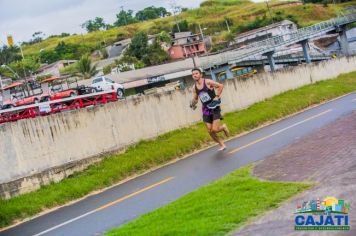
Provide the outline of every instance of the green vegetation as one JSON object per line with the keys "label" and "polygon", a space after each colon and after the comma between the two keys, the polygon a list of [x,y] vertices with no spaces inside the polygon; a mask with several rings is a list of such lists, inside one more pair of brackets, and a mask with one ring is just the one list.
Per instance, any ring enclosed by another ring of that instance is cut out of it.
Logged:
{"label": "green vegetation", "polygon": [[[200,8],[194,9],[178,9],[175,16],[170,16],[166,9],[158,7],[149,7],[139,11],[134,16],[131,10],[121,10],[117,15],[116,21],[111,25],[104,22],[100,16],[86,22],[82,25],[90,33],[83,35],[70,35],[66,33],[51,36],[45,39],[42,31],[35,32],[32,39],[22,45],[25,58],[34,61],[26,65],[31,65],[27,74],[38,69],[40,63],[52,63],[61,59],[77,59],[86,54],[91,55],[93,60],[105,58],[108,54],[103,51],[105,46],[110,45],[116,41],[134,37],[137,33],[142,31],[146,34],[159,34],[163,32],[178,32],[178,25],[181,31],[191,31],[195,33],[200,33],[199,25],[203,30],[204,34],[212,36],[213,42],[213,51],[218,51],[226,41],[231,41],[236,34],[267,25],[271,23],[287,19],[294,21],[298,26],[302,27],[335,17],[339,13],[346,7],[355,5],[356,0],[346,1],[336,4],[327,4],[328,0],[323,0],[323,4],[308,3],[303,5],[299,2],[273,1],[269,3],[271,11],[268,11],[265,2],[256,3],[246,0],[209,0],[202,3]],[[135,56],[139,61],[136,68],[163,63],[168,60],[168,55],[156,44],[145,54]],[[17,70],[18,66],[13,63],[21,59],[19,48],[9,49],[3,47],[0,51],[0,61],[9,66],[19,74],[24,73]],[[0,68],[0,74],[14,78],[13,74]],[[129,62],[121,60],[121,67],[128,69]],[[102,55],[97,58],[92,53],[97,50],[102,52],[95,55]],[[228,24],[231,32],[226,29]],[[310,0],[314,2],[320,0]]]}
{"label": "green vegetation", "polygon": [[144,63],[144,65],[155,65],[164,62],[168,60],[168,56],[166,52],[161,48],[161,40],[166,40],[167,38],[166,34],[162,33],[156,37],[152,45],[148,45],[148,37],[146,33],[142,31],[138,31],[133,37],[131,43],[129,47],[125,52],[125,57],[120,60],[128,64],[128,61],[124,61],[128,56],[130,61],[135,61],[136,65],[140,61]]}
{"label": "green vegetation", "polygon": [[77,62],[71,64],[65,67],[60,69],[60,74],[63,75],[65,74],[70,75],[74,75],[79,73],[78,62],[79,64],[78,60]]}
{"label": "green vegetation", "polygon": [[88,31],[86,32],[91,32],[98,31],[102,29],[106,29],[110,27],[111,26],[106,25],[102,17],[97,17],[93,20],[89,20],[82,24],[82,28],[84,28]]}
{"label": "green vegetation", "polygon": [[[180,157],[211,144],[212,142],[203,123],[199,123],[189,127],[167,133],[160,136],[153,140],[143,141],[131,146],[123,153],[113,154],[108,156],[99,163],[93,165],[83,172],[77,173],[66,179],[58,183],[54,183],[43,187],[37,191],[29,193],[7,200],[0,200],[0,228],[10,224],[16,219],[21,219],[35,214],[45,209],[60,205],[72,200],[80,198],[93,191],[109,186],[134,174],[138,174],[158,165],[164,164],[173,159]],[[224,121],[228,124],[233,135],[252,129],[264,123],[275,120],[305,108],[309,106],[356,90],[356,72],[342,75],[336,79],[320,82],[287,92],[253,105],[247,109],[236,112],[229,113],[224,115]]]}
{"label": "green vegetation", "polygon": [[110,236],[119,235],[223,235],[241,226],[249,219],[271,209],[278,207],[279,203],[304,190],[311,186],[310,184],[296,183],[287,183],[262,181],[252,176],[251,172],[252,165],[237,170],[223,178],[198,189],[165,206],[146,214],[135,220],[121,227],[109,231],[106,235]]}
{"label": "green vegetation", "polygon": [[[180,22],[186,20],[189,25],[188,29],[199,33],[198,24],[201,24],[202,28],[207,28],[203,33],[212,35],[216,32],[221,32],[226,31],[225,18],[230,19],[233,27],[244,25],[258,17],[262,18],[265,14],[269,18],[269,14],[267,10],[265,2],[255,3],[244,0],[210,0],[201,4],[201,8],[182,11],[176,18]],[[104,31],[96,31],[83,35],[73,35],[66,37],[52,37],[32,45],[24,46],[24,51],[25,55],[34,54],[38,54],[39,50],[43,49],[47,50],[54,49],[59,42],[63,41],[66,43],[81,44],[85,43],[89,48],[95,48],[105,41],[107,45],[116,41],[118,35],[125,35],[125,37],[132,37],[135,32],[142,30],[149,34],[155,34],[164,31],[170,31],[175,24],[175,16],[170,16],[149,20],[137,23],[133,22],[125,23],[125,17],[127,22],[134,17],[131,11],[131,19],[127,14],[127,10],[120,18],[120,22],[113,25],[117,26]],[[320,4],[309,4],[301,5],[275,1],[270,3],[272,13],[275,17],[276,12],[282,12],[281,14],[286,17],[293,17],[297,22],[299,26],[305,26],[334,17],[336,13],[346,6],[355,5],[355,0],[335,5],[329,4],[328,8]]]}
{"label": "green vegetation", "polygon": [[91,48],[84,44],[78,44],[66,43],[62,41],[58,43],[58,45],[53,49],[55,50],[42,50],[39,55],[39,61],[42,63],[46,63],[50,64],[57,61],[62,59],[65,60],[78,60],[80,59],[82,55],[89,54],[95,48]]}
{"label": "green vegetation", "polygon": [[85,56],[82,56],[80,60],[79,60],[77,64],[79,73],[83,79],[88,79],[95,75],[97,71],[96,70],[96,65],[92,66],[91,61],[91,60],[88,55],[83,55]]}

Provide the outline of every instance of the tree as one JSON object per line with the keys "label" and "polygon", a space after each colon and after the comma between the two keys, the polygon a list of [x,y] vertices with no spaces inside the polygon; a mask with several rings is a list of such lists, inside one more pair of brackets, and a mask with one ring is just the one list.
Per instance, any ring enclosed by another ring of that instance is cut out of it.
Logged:
{"label": "tree", "polygon": [[98,31],[102,29],[107,29],[108,25],[104,22],[103,18],[99,17],[97,17],[93,20],[89,20],[82,24],[82,28],[84,28],[88,31],[86,32],[91,32]]}
{"label": "tree", "polygon": [[[8,66],[14,71],[21,77],[28,77],[35,71],[40,67],[40,65],[35,59],[30,57],[26,57],[25,59],[10,63]],[[11,78],[16,78],[16,76],[12,74]]]}
{"label": "tree", "polygon": [[50,64],[57,61],[62,59],[65,60],[79,60],[82,55],[90,53],[94,50],[94,46],[89,46],[85,44],[72,44],[61,41],[57,45],[53,50],[41,50],[39,54],[39,60],[41,63],[45,63]]}
{"label": "tree", "polygon": [[132,10],[124,11],[126,10],[122,10],[116,15],[117,19],[114,23],[113,25],[117,27],[131,24],[136,23],[138,22],[136,18],[134,17],[133,16],[133,12]]}
{"label": "tree", "polygon": [[47,38],[55,38],[56,37],[61,38],[70,36],[70,34],[68,33],[62,32],[64,33],[62,33],[59,35],[51,35]]}
{"label": "tree", "polygon": [[149,7],[137,12],[135,18],[139,21],[144,21],[159,18],[165,17],[171,15],[164,7],[159,7],[157,8],[153,6]]}
{"label": "tree", "polygon": [[175,33],[179,32],[180,29],[180,32],[189,31],[189,25],[187,21],[186,20],[182,20],[184,21],[180,21],[178,24],[179,26],[179,31],[178,28],[177,24],[174,24],[172,30],[173,33]]}
{"label": "tree", "polygon": [[127,51],[128,54],[135,57],[140,60],[142,59],[143,55],[147,54],[148,48],[148,37],[146,33],[142,31],[140,31],[134,35],[131,41],[131,43]]}
{"label": "tree", "polygon": [[167,35],[164,34],[166,33],[161,33],[161,35],[157,36],[153,44],[152,45],[148,45],[148,38],[146,33],[141,31],[140,31],[133,36],[130,46],[126,52],[126,55],[132,57],[139,59],[137,60],[141,60],[147,65],[153,65],[161,63],[167,60],[168,60],[168,54],[161,48],[161,44],[164,40],[168,40]]}
{"label": "tree", "polygon": [[34,37],[30,40],[29,44],[33,44],[38,43],[42,41],[45,35],[42,31],[38,31],[38,32],[33,33],[32,37]]}
{"label": "tree", "polygon": [[143,55],[142,59],[145,64],[150,65],[156,65],[161,63],[167,61],[169,57],[167,53],[163,50],[162,49],[159,42],[157,41],[156,41],[152,44],[154,45],[149,46],[147,54]]}
{"label": "tree", "polygon": [[50,64],[56,61],[60,60],[60,55],[58,54],[53,50],[41,50],[40,54],[39,55],[39,59],[41,63],[45,63]]}
{"label": "tree", "polygon": [[167,32],[163,31],[162,31],[157,35],[156,39],[158,43],[165,43],[169,45],[170,45],[172,41],[171,37]]}
{"label": "tree", "polygon": [[54,51],[58,54],[61,59],[74,59],[75,57],[75,52],[76,52],[79,45],[71,44],[66,44],[65,42],[61,41],[61,43],[60,41],[56,47],[55,47]]}
{"label": "tree", "polygon": [[8,47],[6,45],[1,48],[0,49],[0,65],[6,64],[10,64],[10,63],[21,59],[21,56],[19,55],[20,51],[19,47],[16,46]]}
{"label": "tree", "polygon": [[132,69],[133,68],[128,65],[134,65],[135,69],[139,69],[145,67],[145,63],[140,60],[139,60],[135,57],[131,56],[127,54],[126,54],[119,60],[115,60],[116,67],[117,66],[120,70],[121,72],[128,71]]}
{"label": "tree", "polygon": [[84,79],[88,79],[95,75],[97,73],[96,66],[91,64],[91,60],[88,55],[85,55],[81,57],[81,58],[78,62],[78,69],[79,73]]}

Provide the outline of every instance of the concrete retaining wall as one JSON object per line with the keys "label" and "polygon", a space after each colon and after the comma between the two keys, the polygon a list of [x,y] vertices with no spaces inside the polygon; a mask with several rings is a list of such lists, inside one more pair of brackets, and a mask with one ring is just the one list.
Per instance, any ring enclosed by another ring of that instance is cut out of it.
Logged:
{"label": "concrete retaining wall", "polygon": [[[51,180],[51,169],[79,162],[78,169],[83,169],[86,165],[81,164],[83,160],[111,151],[121,149],[140,140],[154,137],[160,134],[192,124],[200,120],[200,109],[192,112],[188,105],[191,98],[191,93],[190,89],[183,91],[176,91],[168,94],[145,96],[109,104],[91,109],[84,109],[72,112],[18,121],[0,126],[0,184],[7,183],[6,187],[0,187],[0,196],[7,197],[31,190],[38,187],[42,183],[46,183]],[[260,74],[253,78],[245,81],[237,80],[226,81],[223,96],[223,112],[235,111],[285,91],[318,81],[332,78],[344,73],[356,71],[356,57],[342,58],[311,65],[305,65],[271,74],[267,73]],[[52,179],[57,181],[66,176],[56,173]],[[39,180],[39,173],[45,173],[45,180]],[[13,188],[10,183],[16,183]],[[28,176],[36,176],[34,179]]]}

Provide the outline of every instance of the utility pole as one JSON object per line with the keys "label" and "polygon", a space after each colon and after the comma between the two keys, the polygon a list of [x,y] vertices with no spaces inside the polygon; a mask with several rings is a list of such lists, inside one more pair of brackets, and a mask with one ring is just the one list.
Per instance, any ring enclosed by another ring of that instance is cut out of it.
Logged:
{"label": "utility pole", "polygon": [[25,79],[26,82],[26,78],[27,76],[26,72],[23,62],[24,64],[24,56],[23,51],[21,46],[21,42],[17,43],[19,44],[20,52],[21,50],[22,60],[22,68],[24,73]]}
{"label": "utility pole", "polygon": [[271,11],[270,7],[268,3],[268,0],[266,0],[266,4],[270,15],[270,17],[272,21],[273,24],[274,22]]}
{"label": "utility pole", "polygon": [[21,45],[21,43],[19,43],[19,47],[21,52],[22,58],[24,61],[24,56],[23,51]]}
{"label": "utility pole", "polygon": [[125,25],[126,26],[127,26],[127,22],[126,13],[124,10],[124,8],[125,7],[121,6],[121,10],[124,15]]}
{"label": "utility pole", "polygon": [[178,31],[181,32],[179,24],[177,18],[176,13],[180,12],[179,11],[179,8],[176,4],[175,0],[171,0],[171,4],[170,2],[171,7],[174,17],[177,27]]}
{"label": "utility pole", "polygon": [[227,26],[227,27],[229,34],[231,32],[230,29],[229,25],[227,20],[225,18],[225,22]]}
{"label": "utility pole", "polygon": [[204,35],[200,24],[198,24],[201,36],[203,41],[204,41]]}

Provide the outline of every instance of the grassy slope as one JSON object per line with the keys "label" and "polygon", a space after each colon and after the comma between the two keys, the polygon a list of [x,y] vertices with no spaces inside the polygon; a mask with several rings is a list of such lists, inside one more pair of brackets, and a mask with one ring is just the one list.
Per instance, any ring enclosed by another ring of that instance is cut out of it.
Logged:
{"label": "grassy slope", "polygon": [[119,235],[223,235],[243,225],[247,220],[268,210],[278,207],[279,203],[302,191],[311,186],[310,184],[296,183],[286,183],[261,181],[251,176],[251,165],[237,170],[218,180],[194,191],[165,206],[146,214],[135,220],[121,227],[109,231],[106,235],[110,236]]}
{"label": "grassy slope", "polygon": [[[264,2],[256,3],[247,1],[235,0],[225,1],[227,0],[215,0],[215,4],[211,6],[205,6],[197,9],[193,9],[183,13],[178,16],[180,20],[185,19],[190,23],[200,23],[203,27],[207,27],[215,30],[217,23],[223,21],[224,17],[228,17],[234,20],[234,25],[243,24],[254,19],[257,16],[262,16],[266,11],[266,6]],[[158,19],[130,25],[126,27],[118,27],[106,31],[94,32],[83,35],[77,35],[60,38],[55,38],[47,39],[42,42],[32,45],[23,47],[25,55],[32,54],[38,54],[41,49],[53,49],[61,40],[67,43],[96,45],[105,40],[107,42],[114,42],[117,34],[120,32],[131,36],[138,30],[144,30],[150,33],[157,33],[163,30],[169,31],[174,23],[174,17],[165,17],[167,18]],[[273,12],[278,11],[286,12],[286,15],[293,15],[301,26],[305,26],[334,17],[339,9],[346,5],[350,5],[355,4],[356,0],[351,1],[350,3],[340,4],[335,7],[331,5],[326,8],[321,5],[308,4],[304,6],[288,6],[276,9],[272,9]],[[281,4],[277,0],[270,5]]]}
{"label": "grassy slope", "polygon": [[[8,200],[0,200],[0,227],[11,224],[15,219],[19,219],[31,216],[45,209],[60,205],[72,200],[80,198],[93,191],[109,186],[134,174],[140,173],[152,167],[159,165],[208,145],[211,141],[202,122],[190,127],[170,132],[160,136],[154,140],[144,141],[128,148],[126,152],[122,154],[116,154],[109,156],[101,162],[90,167],[86,170],[60,182],[45,186],[39,190],[34,192],[25,194]],[[356,90],[356,72],[342,75],[337,79],[321,82],[284,93],[240,111],[226,114],[224,120],[230,128],[232,134],[234,135],[253,128],[266,122],[280,118],[309,106]]]}

